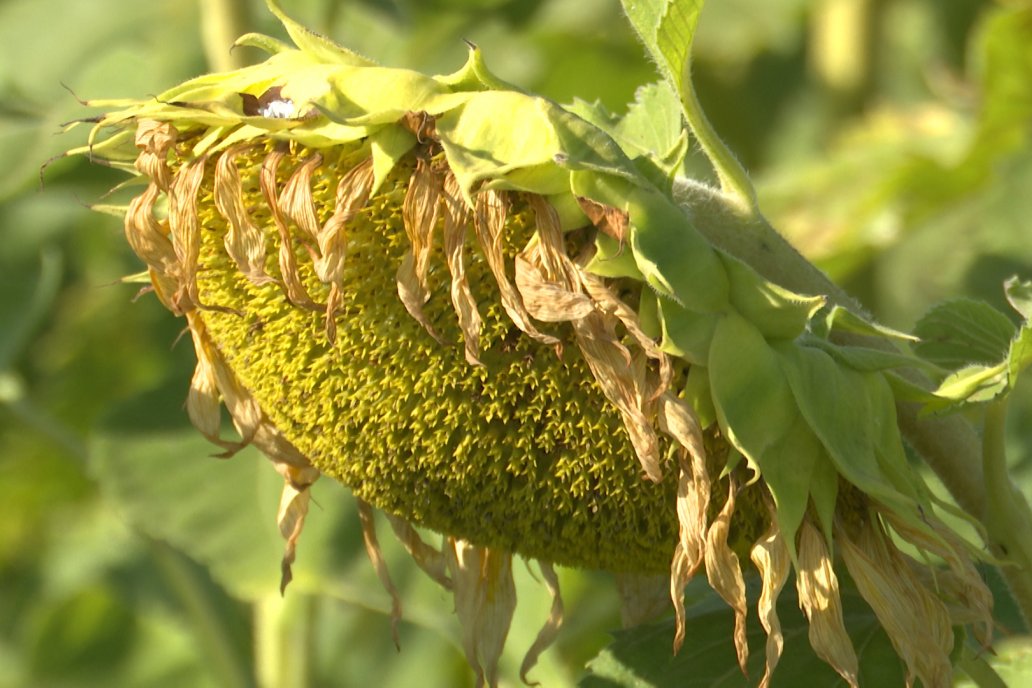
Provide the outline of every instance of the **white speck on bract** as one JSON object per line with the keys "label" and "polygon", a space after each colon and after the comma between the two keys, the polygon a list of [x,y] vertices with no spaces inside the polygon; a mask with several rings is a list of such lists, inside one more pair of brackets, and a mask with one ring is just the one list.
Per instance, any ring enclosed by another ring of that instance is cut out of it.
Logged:
{"label": "white speck on bract", "polygon": [[260,107],[258,112],[260,116],[267,118],[278,119],[285,119],[295,117],[295,110],[293,102],[288,99],[276,99]]}

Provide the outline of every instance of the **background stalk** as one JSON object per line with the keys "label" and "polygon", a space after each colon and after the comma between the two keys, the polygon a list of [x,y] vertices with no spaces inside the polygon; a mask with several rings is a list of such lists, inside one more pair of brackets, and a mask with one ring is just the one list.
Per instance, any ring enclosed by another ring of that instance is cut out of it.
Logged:
{"label": "background stalk", "polygon": [[315,598],[294,588],[288,595],[282,596],[277,591],[258,601],[254,606],[255,650],[255,668],[260,688],[279,688],[311,685],[311,667],[314,654],[312,628],[315,609]]}
{"label": "background stalk", "polygon": [[247,64],[246,56],[239,50],[229,50],[238,38],[248,32],[250,24],[249,3],[245,0],[199,0],[199,5],[202,40],[205,56],[210,69],[217,72],[228,71],[242,67]]}

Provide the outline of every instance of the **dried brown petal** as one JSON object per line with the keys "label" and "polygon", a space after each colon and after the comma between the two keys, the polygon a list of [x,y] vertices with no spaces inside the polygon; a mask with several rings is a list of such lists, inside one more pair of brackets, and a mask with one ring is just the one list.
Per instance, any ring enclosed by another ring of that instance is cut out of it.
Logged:
{"label": "dried brown petal", "polygon": [[463,337],[466,361],[473,365],[482,365],[479,359],[479,337],[482,326],[482,320],[466,276],[463,252],[467,230],[471,217],[470,211],[463,198],[458,183],[453,174],[449,172],[445,178],[443,194],[444,212],[444,247],[451,280],[450,294]]}
{"label": "dried brown petal", "polygon": [[312,299],[305,288],[298,272],[292,238],[279,203],[276,178],[279,166],[287,152],[279,148],[268,154],[264,160],[260,172],[259,179],[265,200],[280,236],[279,268],[285,294],[290,302],[296,306],[316,310],[323,310]]}
{"label": "dried brown petal", "polygon": [[753,546],[749,556],[760,574],[762,582],[760,597],[757,604],[757,608],[761,623],[767,635],[765,654],[765,672],[760,684],[760,688],[768,688],[774,671],[782,654],[784,639],[776,607],[778,599],[790,573],[791,561],[788,548],[773,512],[770,526],[767,531]]}
{"label": "dried brown petal", "polygon": [[564,607],[559,585],[558,577],[551,563],[539,562],[542,577],[550,594],[552,601],[549,617],[539,632],[532,645],[528,650],[521,664],[520,671],[521,680],[528,685],[540,685],[539,683],[528,681],[527,674],[536,664],[542,652],[554,643],[562,624],[564,615]]}
{"label": "dried brown petal", "polygon": [[443,588],[450,591],[454,588],[452,582],[448,575],[447,563],[442,552],[425,542],[411,524],[403,519],[388,513],[384,513],[397,537],[418,566]]}
{"label": "dried brown petal", "polygon": [[180,312],[184,312],[200,305],[197,289],[196,273],[200,252],[200,226],[197,202],[197,198],[204,175],[207,158],[203,156],[184,165],[177,171],[169,192],[169,216],[170,238],[177,257],[179,280],[179,288],[172,301]]}
{"label": "dried brown petal", "polygon": [[213,195],[215,204],[219,212],[226,220],[228,228],[224,242],[228,254],[234,261],[243,275],[255,285],[263,285],[275,281],[265,270],[266,247],[264,233],[253,223],[245,205],[242,184],[235,162],[237,156],[248,150],[248,146],[237,146],[231,148],[220,156],[215,168]]}
{"label": "dried brown petal", "polygon": [[371,159],[357,165],[343,175],[337,185],[334,212],[324,225],[320,228],[317,241],[318,253],[314,261],[315,272],[322,282],[330,284],[330,292],[325,310],[327,340],[335,341],[336,327],[336,315],[344,289],[344,263],[347,251],[347,241],[346,226],[362,209],[367,203],[373,184],[373,165]]}
{"label": "dried brown petal", "polygon": [[597,382],[605,395],[620,411],[636,454],[648,478],[658,483],[662,478],[658,440],[650,422],[644,413],[645,395],[645,371],[643,360],[636,365],[626,347],[620,342],[603,316],[595,313],[573,323],[577,343]]}
{"label": "dried brown petal", "polygon": [[380,549],[376,533],[375,520],[372,506],[363,500],[356,498],[366,552],[381,583],[391,598],[392,603],[391,616],[392,634],[395,646],[400,649],[400,642],[398,630],[398,625],[402,617],[402,606],[399,594],[390,576],[387,566]]}
{"label": "dried brown petal", "polygon": [[534,326],[518,292],[510,281],[505,270],[505,262],[502,244],[502,235],[508,210],[506,198],[502,193],[492,190],[484,190],[477,195],[474,217],[474,225],[478,241],[499,288],[502,305],[509,317],[520,330],[541,343],[554,346],[559,344],[559,340],[552,336],[543,334]]}
{"label": "dried brown petal", "polygon": [[711,486],[706,466],[706,451],[697,418],[686,404],[666,391],[660,396],[657,414],[661,430],[676,439],[682,448],[678,451],[678,485],[676,503],[679,528],[679,538],[671,564],[670,595],[674,607],[676,624],[674,651],[678,652],[684,640],[685,630],[684,587],[704,562],[706,547],[706,535],[709,529],[708,514]]}
{"label": "dried brown petal", "polygon": [[907,669],[907,685],[911,686],[917,677],[924,686],[948,686],[952,684],[952,666],[949,656],[953,648],[954,637],[948,612],[940,600],[922,584],[875,518],[871,518],[850,532],[836,523],[835,537],[844,561],[861,594],[871,607]]}
{"label": "dried brown petal", "polygon": [[313,199],[311,185],[311,178],[315,171],[322,164],[322,155],[316,154],[309,158],[296,169],[287,182],[278,200],[279,208],[313,241],[317,241],[320,227]]}
{"label": "dried brown petal", "polygon": [[143,193],[131,200],[124,221],[125,234],[132,249],[148,267],[155,292],[162,303],[174,313],[181,314],[173,305],[172,298],[179,291],[180,285],[178,277],[178,260],[172,244],[167,235],[169,230],[154,218],[154,205],[161,190],[153,181]]}
{"label": "dried brown petal", "polygon": [[178,133],[172,123],[145,119],[140,119],[136,126],[135,144],[141,151],[135,163],[136,168],[145,176],[151,179],[161,191],[168,192],[172,181],[172,174],[167,162],[167,154],[173,147],[176,141]]}
{"label": "dried brown petal", "polygon": [[800,605],[809,621],[809,640],[816,654],[833,667],[851,687],[858,688],[858,661],[851,642],[845,629],[838,581],[833,569],[831,557],[822,534],[807,518],[801,525],[798,535],[798,564],[796,581]]}
{"label": "dried brown petal", "polygon": [[526,257],[525,252],[515,257],[515,283],[529,314],[538,320],[548,322],[562,322],[584,318],[594,311],[594,304],[585,294],[573,291],[559,283],[550,281]]}
{"label": "dried brown petal", "polygon": [[346,225],[363,209],[368,201],[373,181],[373,166],[371,159],[358,164],[342,176],[337,186],[334,212],[324,225],[319,230],[317,241],[319,255],[314,264],[316,274],[322,282],[338,286],[343,291],[343,271],[347,245]]}
{"label": "dried brown petal", "polygon": [[425,316],[423,306],[429,298],[427,279],[433,232],[437,222],[440,195],[439,182],[427,162],[420,157],[412,174],[402,208],[403,221],[411,248],[404,256],[398,270],[396,279],[399,297],[409,314],[426,329],[428,333],[436,339],[442,341]]}
{"label": "dried brown petal", "polygon": [[731,550],[727,543],[731,519],[734,513],[737,486],[733,477],[729,482],[729,493],[726,501],[717,517],[708,530],[705,551],[705,567],[710,586],[734,609],[735,617],[734,640],[739,665],[743,674],[747,673],[748,646],[746,632],[747,603],[744,580],[737,555]]}
{"label": "dried brown petal", "polygon": [[511,623],[516,602],[515,586],[512,575],[512,557],[508,551],[476,546],[462,540],[448,537],[444,551],[454,588],[456,612],[462,626],[462,644],[468,662],[475,672],[477,688],[497,686],[498,664]]}
{"label": "dried brown petal", "polygon": [[626,238],[629,219],[627,212],[605,205],[584,197],[577,197],[578,201],[582,210],[591,222],[601,231],[608,236],[616,240],[622,244]]}
{"label": "dried brown petal", "polygon": [[286,540],[285,548],[281,566],[281,576],[280,593],[284,593],[293,576],[292,565],[296,557],[296,547],[302,532],[310,501],[310,487],[319,474],[315,469],[300,469],[284,464],[277,464],[276,468],[284,477],[285,482],[277,515],[277,522],[281,534]]}
{"label": "dried brown petal", "polygon": [[881,515],[887,524],[901,537],[923,551],[941,558],[947,565],[949,571],[935,571],[906,557],[909,567],[920,575],[932,578],[928,583],[928,588],[936,590],[946,604],[955,625],[972,624],[975,637],[987,648],[991,643],[993,624],[992,613],[993,597],[967,552],[971,547],[937,518],[925,515],[923,522],[934,530],[938,537],[934,537],[924,529],[915,526],[888,509]]}

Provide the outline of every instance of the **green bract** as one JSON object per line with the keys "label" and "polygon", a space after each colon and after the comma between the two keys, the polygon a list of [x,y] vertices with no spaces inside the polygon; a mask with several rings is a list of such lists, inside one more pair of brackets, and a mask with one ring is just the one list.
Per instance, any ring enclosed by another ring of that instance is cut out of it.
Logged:
{"label": "green bract", "polygon": [[[511,552],[541,559],[551,585],[550,562],[637,574],[671,571],[675,611],[683,615],[680,588],[700,568],[737,613],[736,649],[744,667],[746,601],[741,558],[748,555],[763,578],[762,618],[769,636],[767,681],[779,656],[781,639],[774,602],[792,563],[815,650],[855,685],[855,659],[839,612],[833,556],[837,541],[855,579],[894,569],[923,597],[871,601],[912,673],[935,686],[953,645],[945,603],[917,576],[923,565],[896,550],[889,532],[948,560],[937,581],[953,604],[987,626],[989,599],[960,542],[939,520],[924,487],[905,459],[886,371],[910,358],[831,343],[827,333],[843,328],[887,336],[854,314],[823,310],[824,296],[793,294],[712,245],[694,224],[707,222],[706,213],[681,207],[670,197],[670,177],[685,152],[683,131],[663,140],[664,150],[647,150],[652,138],[635,133],[639,111],[615,126],[616,136],[548,100],[516,91],[489,74],[476,47],[461,71],[438,77],[378,66],[298,26],[271,3],[297,47],[252,34],[240,41],[274,53],[260,65],[192,80],[148,101],[92,103],[107,107],[85,152],[140,174],[147,186],[126,208],[126,237],[149,270],[155,293],[172,312],[188,318],[199,360],[187,405],[193,423],[228,452],[252,442],[271,458],[286,481],[279,519],[285,537],[284,584],[307,509],[309,485],[323,472],[352,487],[363,506],[363,526],[371,533],[368,503],[384,510],[420,565],[453,588],[467,634],[467,654],[482,680],[491,683],[511,612]],[[896,617],[926,621],[937,639],[932,666],[911,662],[913,635]],[[219,402],[227,406],[242,439],[228,442],[219,436]],[[447,534],[441,552],[421,541],[412,524]],[[555,614],[524,666],[554,636]],[[487,584],[490,601],[472,599]],[[663,101],[655,92],[638,105]]]}

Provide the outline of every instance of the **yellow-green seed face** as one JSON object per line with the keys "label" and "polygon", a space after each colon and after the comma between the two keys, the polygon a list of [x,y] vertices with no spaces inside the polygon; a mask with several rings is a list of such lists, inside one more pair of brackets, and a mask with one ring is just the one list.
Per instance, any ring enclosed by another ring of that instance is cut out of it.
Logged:
{"label": "yellow-green seed face", "polygon": [[[345,291],[333,344],[326,339],[323,313],[292,306],[278,285],[253,286],[239,271],[222,246],[227,226],[213,206],[211,173],[206,176],[198,200],[203,228],[198,281],[202,303],[239,312],[202,311],[211,337],[230,367],[272,420],[316,467],[351,487],[358,496],[385,510],[432,529],[558,563],[616,570],[666,572],[676,538],[675,480],[654,484],[644,479],[620,416],[600,391],[565,325],[549,330],[568,344],[561,355],[523,335],[505,315],[491,271],[470,239],[464,250],[469,281],[484,321],[480,342],[482,367],[471,366],[463,356],[461,335],[449,296],[449,278],[437,231],[434,244],[426,317],[448,346],[439,345],[407,312],[398,298],[395,274],[408,245],[400,211],[412,164],[401,165],[348,227]],[[276,276],[279,239],[258,185],[258,169],[267,150],[260,148],[237,159],[252,220],[266,229],[268,274]],[[320,222],[331,215],[337,182],[349,167],[324,162],[312,177],[313,196]],[[515,201],[505,232],[506,254],[511,259],[532,235],[532,214]],[[305,286],[316,301],[325,300],[329,289],[316,278],[305,247],[295,238],[294,249]],[[298,148],[281,165],[277,181],[280,186],[310,154]],[[328,162],[341,157],[334,152],[321,151]]]}

